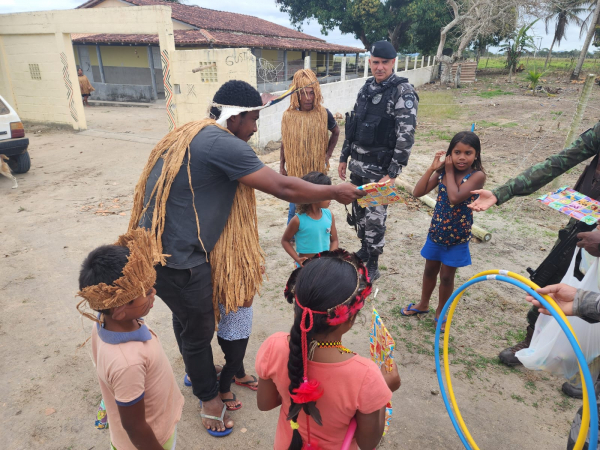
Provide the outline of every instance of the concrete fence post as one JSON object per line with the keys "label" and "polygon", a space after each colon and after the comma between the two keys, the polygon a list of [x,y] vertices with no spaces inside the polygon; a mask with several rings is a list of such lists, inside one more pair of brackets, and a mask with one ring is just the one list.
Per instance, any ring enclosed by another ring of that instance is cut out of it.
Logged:
{"label": "concrete fence post", "polygon": [[342,58],[341,68],[341,72],[340,81],[345,81],[346,79],[346,66],[347,58],[348,57],[344,56]]}
{"label": "concrete fence post", "polygon": [[409,58],[411,57],[407,56],[406,55],[405,62],[405,71],[408,71],[409,63]]}
{"label": "concrete fence post", "polygon": [[365,54],[365,60],[364,73],[364,77],[367,78],[369,73],[369,70],[368,59]]}
{"label": "concrete fence post", "polygon": [[395,70],[394,70],[397,74],[398,70],[399,60],[396,56],[395,66]]}
{"label": "concrete fence post", "polygon": [[100,51],[100,47],[97,43],[96,46],[96,54],[98,57],[98,71],[100,71],[100,82],[102,83],[106,83],[106,78],[104,75],[104,66],[102,63],[102,54]]}
{"label": "concrete fence post", "polygon": [[428,56],[427,66],[428,68],[431,64],[431,56]]}
{"label": "concrete fence post", "polygon": [[156,101],[158,97],[157,92],[157,88],[155,71],[153,54],[151,45],[150,47],[149,45],[147,48],[149,66],[151,78],[152,94],[152,99]]}
{"label": "concrete fence post", "polygon": [[310,52],[304,59],[304,69],[310,69],[311,67]]}
{"label": "concrete fence post", "polygon": [[415,55],[414,64],[414,69],[417,69],[418,59],[417,55],[416,57]]}
{"label": "concrete fence post", "polygon": [[425,67],[424,66],[425,58],[423,54],[421,62],[421,68]]}

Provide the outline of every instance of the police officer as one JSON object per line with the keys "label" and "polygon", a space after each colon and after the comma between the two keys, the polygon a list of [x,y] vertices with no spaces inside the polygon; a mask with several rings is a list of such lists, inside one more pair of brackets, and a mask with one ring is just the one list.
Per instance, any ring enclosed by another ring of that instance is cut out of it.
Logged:
{"label": "police officer", "polygon": [[[407,164],[414,141],[419,97],[407,78],[397,76],[393,71],[395,65],[396,51],[390,42],[379,41],[372,45],[369,63],[373,77],[368,79],[359,92],[352,114],[346,114],[346,135],[342,150],[338,171],[341,179],[346,180],[346,169],[350,169],[350,181],[357,186],[374,182],[393,182]],[[372,281],[379,279],[378,259],[384,248],[387,211],[387,205],[363,208],[354,201],[353,210],[357,227],[357,234],[363,244],[357,254],[367,265],[368,272]]]}

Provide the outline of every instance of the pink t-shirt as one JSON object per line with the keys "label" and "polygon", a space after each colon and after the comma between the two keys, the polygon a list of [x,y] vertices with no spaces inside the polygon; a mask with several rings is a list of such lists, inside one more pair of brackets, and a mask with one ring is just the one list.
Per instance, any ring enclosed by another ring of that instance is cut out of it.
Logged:
{"label": "pink t-shirt", "polygon": [[[376,364],[367,358],[356,355],[346,361],[335,363],[308,362],[308,377],[319,381],[324,390],[324,394],[316,403],[321,414],[323,426],[319,426],[310,418],[311,436],[319,445],[322,450],[339,450],[347,431],[350,422],[358,410],[365,414],[370,414],[384,407],[391,398],[392,394]],[[273,380],[282,399],[282,403],[276,432],[274,450],[287,450],[293,434],[287,416],[291,402],[288,389],[290,383],[287,366],[289,357],[288,333],[278,332],[269,337],[261,346],[257,354],[255,368],[259,378]],[[298,417],[299,429],[305,443],[307,442],[306,423],[306,414],[302,411]],[[358,449],[354,439],[349,449]]]}
{"label": "pink t-shirt", "polygon": [[136,450],[122,425],[117,404],[135,404],[143,394],[146,421],[152,429],[158,441],[161,445],[168,441],[181,417],[184,399],[176,383],[171,366],[156,334],[144,325],[140,329],[130,333],[121,333],[111,332],[104,329],[99,330],[94,323],[92,335],[92,354],[97,371],[98,378],[107,413],[111,442],[117,450]]}

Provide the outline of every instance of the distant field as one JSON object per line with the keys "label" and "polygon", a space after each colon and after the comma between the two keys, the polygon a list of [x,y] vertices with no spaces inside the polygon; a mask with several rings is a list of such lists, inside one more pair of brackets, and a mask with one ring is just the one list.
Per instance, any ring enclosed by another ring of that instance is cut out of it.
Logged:
{"label": "distant field", "polygon": [[[570,73],[577,63],[577,59],[565,58],[552,58],[545,72],[559,72]],[[498,69],[505,68],[506,57],[502,56],[481,57],[478,66],[478,70],[487,69]],[[525,65],[525,70],[542,70],[545,62],[545,57],[523,57],[520,62]],[[583,71],[593,73],[600,74],[600,59],[596,58],[593,59],[589,58],[584,61]]]}

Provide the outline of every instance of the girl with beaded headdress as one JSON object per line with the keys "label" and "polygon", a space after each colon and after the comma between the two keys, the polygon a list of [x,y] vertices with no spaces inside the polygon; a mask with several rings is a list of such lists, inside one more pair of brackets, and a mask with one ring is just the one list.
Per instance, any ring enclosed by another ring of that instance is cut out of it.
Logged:
{"label": "girl with beaded headdress", "polygon": [[352,328],[357,315],[371,291],[365,267],[357,257],[343,250],[319,253],[290,275],[284,294],[289,303],[294,303],[295,318],[290,333],[276,332],[262,344],[256,359],[256,368],[259,378],[257,402],[259,409],[266,411],[281,406],[274,446],[276,450],[298,450],[305,449],[338,450],[341,446],[352,418],[356,418],[357,428],[350,449],[373,449],[379,442],[383,433],[385,417],[385,406],[390,399],[393,391],[400,387],[400,379],[396,366],[391,373],[381,371],[374,362],[355,353],[343,346],[341,337]]}

